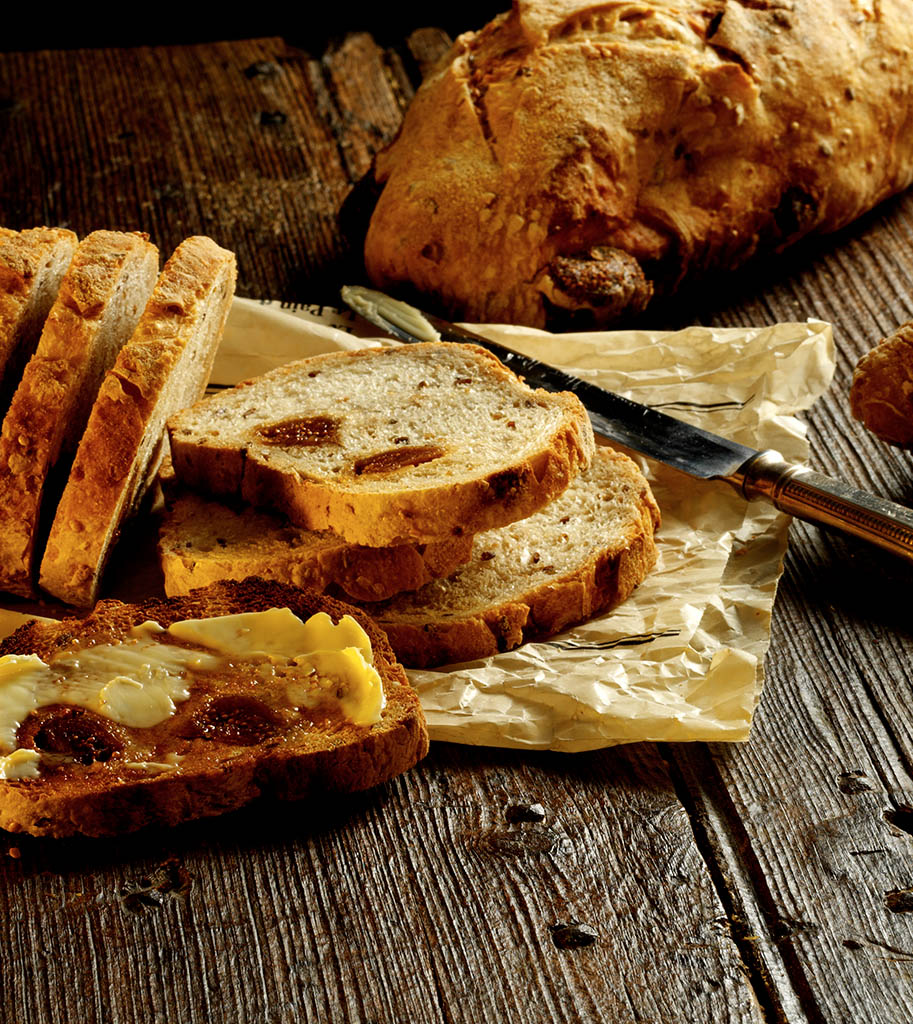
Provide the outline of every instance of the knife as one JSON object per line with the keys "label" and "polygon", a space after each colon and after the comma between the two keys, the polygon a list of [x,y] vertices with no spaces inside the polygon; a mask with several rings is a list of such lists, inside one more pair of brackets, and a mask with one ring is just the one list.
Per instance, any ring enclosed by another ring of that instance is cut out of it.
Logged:
{"label": "knife", "polygon": [[784,460],[776,450],[759,451],[716,435],[631,400],[394,299],[380,292],[358,286],[345,286],[340,293],[346,305],[374,325],[404,342],[441,341],[473,344],[488,350],[531,386],[551,391],[570,391],[577,395],[587,410],[595,433],[697,478],[724,480],[747,499],[762,498],[792,516],[849,533],[913,562],[913,510]]}

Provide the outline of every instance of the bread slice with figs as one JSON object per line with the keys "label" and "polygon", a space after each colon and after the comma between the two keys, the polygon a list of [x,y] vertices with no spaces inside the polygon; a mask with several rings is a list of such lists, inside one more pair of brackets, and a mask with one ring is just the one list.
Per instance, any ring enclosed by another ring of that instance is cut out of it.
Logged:
{"label": "bread slice with figs", "polygon": [[542,640],[609,610],[628,598],[654,567],[658,556],[654,536],[660,524],[660,513],[648,483],[632,460],[608,447],[598,448],[592,466],[542,511],[522,521],[475,536],[472,560],[447,579],[434,580],[419,590],[371,606],[371,614],[387,634],[399,659],[408,667],[421,668],[488,657],[531,641]]}
{"label": "bread slice with figs", "polygon": [[287,799],[370,788],[411,767],[426,754],[428,741],[421,707],[383,633],[363,612],[310,591],[255,579],[234,583],[219,583],[182,597],[131,604],[102,600],[86,618],[28,622],[0,644],[0,675],[9,698],[0,711],[0,827],[45,836],[110,836],[152,825],[168,825],[234,810],[261,795]]}
{"label": "bread slice with figs", "polygon": [[295,362],[206,399],[168,421],[175,476],[190,488],[276,508],[297,524],[311,530],[332,530],[351,543],[377,547],[469,535],[529,516],[561,492],[591,460],[595,442],[586,412],[576,395],[531,389],[489,353],[475,346],[427,343],[333,353]]}

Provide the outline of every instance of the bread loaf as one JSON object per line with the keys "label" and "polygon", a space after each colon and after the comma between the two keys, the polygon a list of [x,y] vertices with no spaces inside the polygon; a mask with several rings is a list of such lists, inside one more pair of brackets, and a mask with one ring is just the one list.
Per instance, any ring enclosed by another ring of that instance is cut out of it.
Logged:
{"label": "bread loaf", "polygon": [[880,439],[897,446],[907,448],[913,446],[913,321],[904,324],[859,360],[854,373],[850,394],[852,415]]}
{"label": "bread loaf", "polygon": [[561,325],[566,314],[586,313],[596,324],[616,321],[642,310],[652,293],[668,293],[701,273],[737,267],[758,251],[777,250],[809,234],[834,231],[913,181],[913,11],[908,0],[795,0],[778,4],[744,0],[515,0],[513,8],[480,31],[461,36],[446,59],[430,73],[412,102],[397,140],[376,158],[375,181],[382,188],[365,241],[365,262],[370,279],[382,290],[415,289],[453,319]]}
{"label": "bread loaf", "polygon": [[[207,587],[182,598],[128,605],[103,600],[87,618],[26,624],[0,646],[0,672],[24,672],[14,701],[0,708],[0,828],[40,835],[115,835],[150,825],[167,825],[233,810],[264,794],[284,799],[369,788],[412,766],[427,752],[428,740],[421,708],[382,632],[362,612],[311,592],[256,580]],[[288,623],[285,608],[304,622],[317,613],[329,615],[320,631],[350,615],[364,633],[350,623],[332,643],[350,647],[361,638],[370,642],[370,652],[328,659],[300,648],[301,627],[284,636]],[[252,637],[249,654],[226,653],[221,644],[195,635],[195,620],[272,610],[281,614],[255,626],[249,619],[219,630],[230,641]],[[368,689],[366,697],[352,692],[359,678],[334,674],[332,666],[361,663]],[[182,620],[192,620],[178,636],[140,625],[150,621],[166,628]],[[43,679],[51,671],[61,679],[58,700]],[[108,674],[90,674],[100,657],[109,664]],[[88,683],[77,676],[82,661],[91,667]],[[374,677],[364,667],[364,660],[373,661]],[[167,672],[172,660],[180,671]]]}

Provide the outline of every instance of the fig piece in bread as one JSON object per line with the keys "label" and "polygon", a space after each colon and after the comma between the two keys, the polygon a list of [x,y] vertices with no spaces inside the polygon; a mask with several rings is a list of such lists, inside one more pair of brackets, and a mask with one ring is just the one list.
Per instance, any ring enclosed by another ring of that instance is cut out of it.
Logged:
{"label": "fig piece in bread", "polygon": [[[0,644],[0,684],[10,699],[2,702],[0,766],[0,827],[40,835],[114,836],[150,825],[168,825],[234,810],[262,794],[293,800],[315,793],[358,791],[377,785],[412,766],[427,753],[427,734],[420,705],[383,633],[363,612],[313,592],[252,578],[238,583],[218,583],[180,598],[152,600],[133,605],[103,600],[86,618],[28,622]],[[248,637],[246,653],[236,650],[237,637]],[[254,618],[218,620],[247,613],[267,613]]]}
{"label": "fig piece in bread", "polygon": [[397,139],[376,158],[374,188],[381,188],[363,249],[368,276],[379,289],[421,295],[451,319],[556,326],[584,310],[595,324],[617,321],[641,311],[651,292],[667,293],[706,271],[731,269],[761,250],[776,250],[808,234],[834,231],[913,181],[913,22],[909,0],[798,0],[776,3],[723,0],[514,0],[513,7],[480,31],[463,34],[416,93]]}

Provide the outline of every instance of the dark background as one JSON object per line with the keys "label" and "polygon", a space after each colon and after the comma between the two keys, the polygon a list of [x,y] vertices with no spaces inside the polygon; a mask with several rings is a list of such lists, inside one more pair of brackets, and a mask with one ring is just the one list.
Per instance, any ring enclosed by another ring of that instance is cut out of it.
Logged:
{"label": "dark background", "polygon": [[18,26],[4,26],[0,39],[0,52],[192,43],[280,36],[289,44],[308,50],[322,50],[326,41],[351,30],[369,31],[381,45],[402,39],[413,29],[432,24],[446,30],[451,36],[483,26],[491,17],[510,6],[509,0],[441,5],[354,2],[340,4],[325,0],[319,4],[300,4],[293,13],[273,11],[230,13],[226,6],[181,12],[180,18],[144,17],[128,22],[124,5],[101,5],[81,9],[79,14],[60,14],[44,19],[24,18]]}

